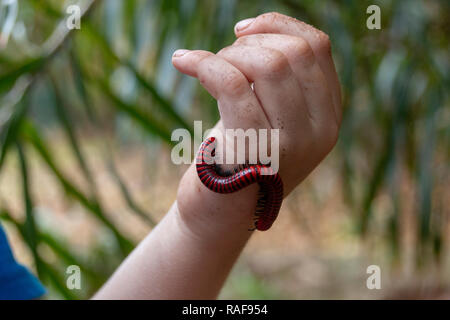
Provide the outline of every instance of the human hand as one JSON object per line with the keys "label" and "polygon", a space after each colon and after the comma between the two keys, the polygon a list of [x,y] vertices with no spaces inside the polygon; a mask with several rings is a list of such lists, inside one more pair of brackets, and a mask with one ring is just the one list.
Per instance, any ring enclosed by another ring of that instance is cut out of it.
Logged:
{"label": "human hand", "polygon": [[[279,129],[280,174],[284,182],[286,194],[305,178],[332,148],[336,141],[341,118],[341,109],[339,85],[330,52],[330,46],[327,36],[310,26],[291,18],[275,13],[260,15],[244,29],[240,23],[236,29],[237,40],[233,45],[222,50],[217,55],[204,51],[192,51],[174,55],[173,64],[181,72],[197,77],[205,88],[217,99],[221,116],[216,128],[222,135],[225,128],[260,129]],[[225,280],[251,233],[247,231],[252,225],[259,185],[253,184],[238,192],[225,195],[212,192],[201,183],[194,164],[187,170],[180,183],[176,202],[158,225],[139,245],[96,295],[96,299],[211,299],[216,298]],[[254,82],[254,92],[249,84]]]}
{"label": "human hand", "polygon": [[[198,78],[203,87],[217,100],[221,118],[216,127],[223,132],[223,128],[262,129],[279,129],[280,175],[283,180],[286,195],[291,191],[313,170],[335,145],[342,116],[340,87],[331,54],[331,46],[327,35],[320,31],[298,20],[276,13],[267,13],[252,19],[247,19],[237,24],[235,28],[237,39],[234,44],[221,50],[216,54],[202,50],[174,52],[173,64],[179,71]],[[200,211],[218,212],[207,215],[224,220],[225,225],[234,221],[234,215],[248,216],[247,211],[252,212],[256,201],[256,186],[250,187],[235,194],[227,195],[214,194],[201,184],[192,165],[183,178],[178,193],[178,207],[182,215],[190,217],[195,216],[201,221],[205,219],[192,212]],[[206,218],[210,227],[216,223]],[[238,212],[235,214],[225,214],[221,211]],[[250,83],[254,84],[253,91]]]}

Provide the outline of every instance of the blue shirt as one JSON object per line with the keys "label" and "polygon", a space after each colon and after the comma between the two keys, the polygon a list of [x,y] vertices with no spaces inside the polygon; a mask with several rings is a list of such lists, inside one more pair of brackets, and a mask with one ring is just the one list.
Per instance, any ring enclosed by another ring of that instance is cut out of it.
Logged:
{"label": "blue shirt", "polygon": [[16,300],[35,299],[41,297],[45,292],[44,288],[35,276],[34,276],[23,266],[16,262],[12,253],[5,233],[0,224],[0,300]]}

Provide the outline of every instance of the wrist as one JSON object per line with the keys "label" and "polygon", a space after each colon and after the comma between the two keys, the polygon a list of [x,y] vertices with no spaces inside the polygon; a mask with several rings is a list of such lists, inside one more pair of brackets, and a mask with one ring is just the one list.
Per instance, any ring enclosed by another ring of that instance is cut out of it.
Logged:
{"label": "wrist", "polygon": [[257,200],[258,186],[252,185],[238,192],[230,194],[221,194],[211,191],[204,186],[198,177],[194,165],[191,165],[182,178],[178,189],[177,202],[179,215],[183,224],[195,235],[201,237],[210,237],[228,235],[250,235],[253,224],[254,214]]}

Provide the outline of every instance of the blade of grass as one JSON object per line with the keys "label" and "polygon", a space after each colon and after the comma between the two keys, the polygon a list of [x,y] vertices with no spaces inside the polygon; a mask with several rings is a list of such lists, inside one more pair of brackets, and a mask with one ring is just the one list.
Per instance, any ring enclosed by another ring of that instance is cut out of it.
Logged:
{"label": "blade of grass", "polygon": [[70,120],[71,118],[68,108],[66,106],[66,102],[61,92],[56,79],[54,75],[50,73],[50,80],[52,85],[55,101],[55,107],[57,116],[62,126],[69,141],[72,150],[85,177],[90,185],[91,189],[95,189],[95,184],[92,175],[83,155],[80,147],[76,137],[75,131]]}
{"label": "blade of grass", "polygon": [[432,202],[433,180],[433,171],[432,169],[435,152],[436,130],[436,113],[442,103],[438,89],[432,88],[428,95],[427,104],[428,104],[425,121],[425,136],[417,154],[418,160],[418,164],[416,173],[416,177],[418,184],[419,204],[418,208],[419,224],[419,238],[420,242],[423,247],[433,242],[433,246],[435,257],[440,256],[440,226],[436,226],[432,225]]}
{"label": "blade of grass", "polygon": [[98,123],[98,117],[95,111],[94,106],[89,96],[83,80],[84,79],[78,58],[74,50],[69,50],[69,58],[71,69],[72,74],[76,90],[82,101],[83,106],[92,124]]}
{"label": "blade of grass", "polygon": [[104,94],[113,102],[113,106],[118,110],[123,112],[136,121],[144,129],[149,133],[157,135],[170,145],[173,145],[174,143],[171,139],[171,135],[168,129],[165,128],[149,114],[144,112],[142,107],[135,105],[130,104],[125,102],[112,92],[105,80],[99,79],[95,79],[93,83],[97,85]]}
{"label": "blade of grass", "polygon": [[10,88],[19,77],[26,74],[35,74],[39,70],[45,65],[46,59],[42,57],[34,58],[22,63],[18,66],[4,73],[0,74],[0,92]]}
{"label": "blade of grass", "polygon": [[108,165],[108,169],[118,185],[121,192],[122,196],[125,200],[128,206],[132,211],[143,219],[146,223],[152,227],[153,227],[157,224],[153,219],[150,214],[140,207],[135,201],[131,193],[128,189],[125,183],[118,172],[113,159],[112,153],[108,153],[105,160]]}
{"label": "blade of grass", "polygon": [[20,130],[21,123],[27,111],[28,107],[28,101],[24,101],[19,104],[10,118],[5,124],[2,129],[0,133],[0,144],[1,142],[0,151],[0,169],[2,168],[5,158],[11,144],[15,141],[18,134]]}
{"label": "blade of grass", "polygon": [[29,178],[27,162],[25,154],[21,145],[18,141],[16,144],[19,158],[20,168],[22,179],[22,193],[26,216],[24,227],[25,235],[29,246],[33,255],[38,275],[42,275],[42,262],[37,252],[38,238],[38,234],[36,230],[36,224],[34,219],[33,210],[33,203],[32,198],[30,193]]}
{"label": "blade of grass", "polygon": [[77,300],[78,296],[74,294],[72,290],[69,290],[67,286],[64,284],[66,284],[66,280],[64,276],[61,276],[61,274],[66,274],[62,271],[58,270],[51,265],[47,263],[43,262],[42,266],[45,271],[45,278],[49,280],[48,281],[52,283],[56,290],[67,300]]}
{"label": "blade of grass", "polygon": [[39,240],[46,244],[52,249],[54,253],[60,257],[66,264],[71,265],[75,265],[79,266],[83,274],[91,278],[92,279],[96,279],[102,282],[106,280],[107,276],[103,273],[99,272],[92,267],[83,262],[81,258],[75,256],[66,246],[61,244],[61,240],[56,238],[49,233],[39,231]]}
{"label": "blade of grass", "polygon": [[372,205],[374,198],[384,182],[390,161],[394,161],[395,153],[395,148],[397,145],[398,133],[403,123],[407,117],[409,103],[408,99],[409,85],[407,80],[411,75],[411,71],[413,67],[406,59],[402,71],[398,75],[394,86],[395,108],[392,113],[387,115],[382,132],[385,132],[385,136],[383,148],[381,154],[376,163],[375,169],[366,191],[363,199],[360,226],[360,230],[363,235],[366,235],[368,222],[372,214]]}

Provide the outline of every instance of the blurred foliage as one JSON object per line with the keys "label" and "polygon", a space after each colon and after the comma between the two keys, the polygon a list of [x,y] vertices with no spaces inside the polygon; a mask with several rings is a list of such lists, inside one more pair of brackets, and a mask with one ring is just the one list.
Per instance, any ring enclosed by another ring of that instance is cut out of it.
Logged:
{"label": "blurred foliage", "polygon": [[[278,11],[312,24],[330,35],[335,59],[342,86],[345,111],[339,143],[336,151],[346,203],[353,218],[355,230],[364,238],[378,232],[373,221],[373,204],[379,192],[387,192],[393,204],[389,222],[383,227],[389,237],[395,264],[399,246],[399,213],[404,205],[400,192],[402,168],[406,168],[416,187],[414,209],[418,226],[417,266],[421,267],[431,260],[439,260],[444,238],[444,222],[449,217],[443,199],[432,200],[436,184],[449,185],[449,98],[449,3],[443,0],[363,1],[262,0],[257,1],[217,0],[109,0],[79,1],[83,14],[80,30],[68,30],[65,23],[67,16],[65,8],[75,1],[43,0],[18,1],[18,16],[10,35],[5,34],[6,16],[15,14],[10,8],[3,7],[1,13],[4,47],[0,48],[0,171],[7,156],[17,157],[22,180],[22,191],[26,220],[16,221],[8,208],[8,200],[1,196],[0,213],[2,218],[15,226],[31,250],[39,276],[54,293],[64,298],[87,298],[103,283],[118,264],[135,246],[109,218],[97,194],[98,189],[80,146],[80,129],[89,128],[110,133],[113,140],[121,140],[126,135],[144,136],[156,151],[163,147],[158,141],[171,145],[170,135],[173,129],[183,127],[190,130],[194,119],[201,119],[211,126],[219,118],[215,102],[191,79],[180,74],[170,66],[171,54],[176,48],[203,49],[215,52],[234,41],[233,26],[238,20],[270,11]],[[116,244],[112,254],[98,249],[93,260],[78,257],[63,241],[51,233],[37,228],[34,218],[34,201],[29,179],[28,153],[32,150],[40,156],[69,198],[78,203],[110,231]],[[89,188],[80,188],[65,175],[53,153],[49,132],[56,127],[62,130]],[[138,206],[114,166],[112,142],[105,138],[104,158],[130,209],[152,226],[154,222],[150,215]],[[87,289],[80,293],[65,289],[64,266],[78,264],[86,278]],[[381,6],[382,30],[366,29],[367,8],[371,3]],[[40,246],[44,246],[57,256],[59,264],[49,263],[41,253]],[[138,129],[122,130],[129,118]],[[250,287],[241,291],[258,291],[254,281],[249,279]],[[253,295],[264,297],[264,292]]]}

